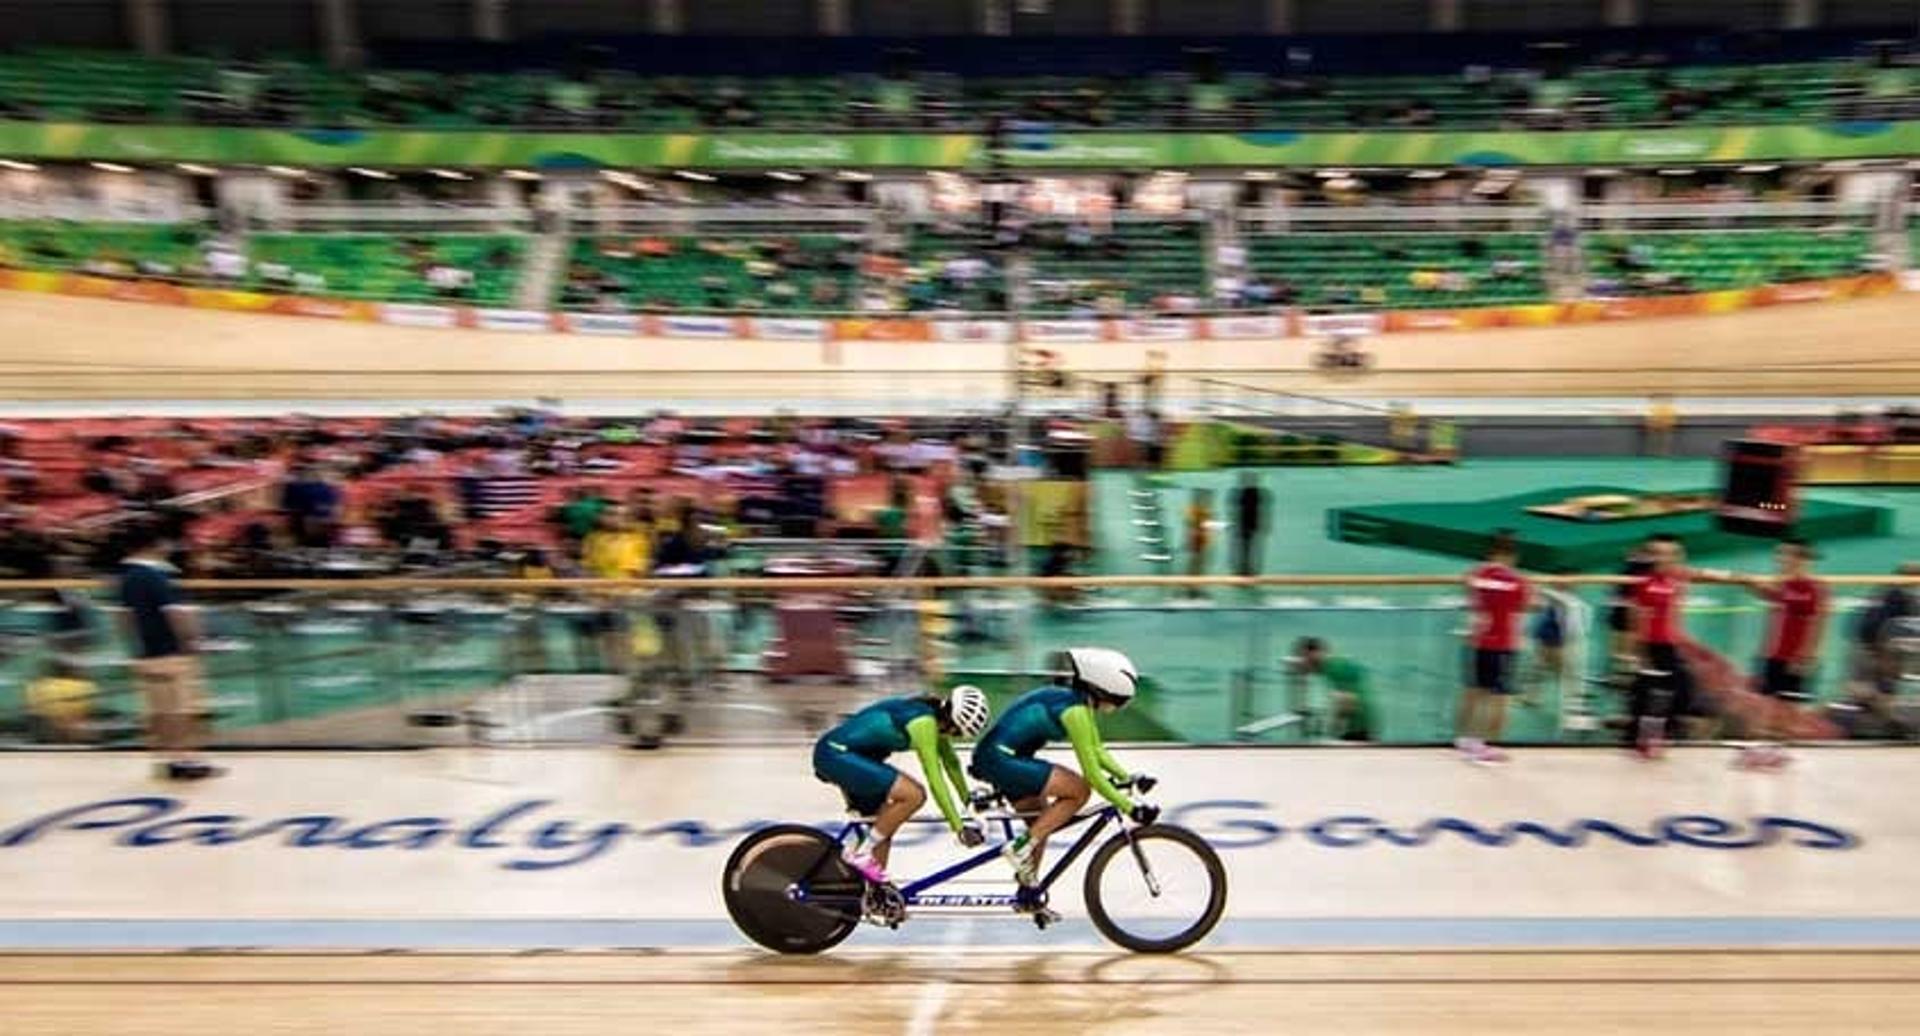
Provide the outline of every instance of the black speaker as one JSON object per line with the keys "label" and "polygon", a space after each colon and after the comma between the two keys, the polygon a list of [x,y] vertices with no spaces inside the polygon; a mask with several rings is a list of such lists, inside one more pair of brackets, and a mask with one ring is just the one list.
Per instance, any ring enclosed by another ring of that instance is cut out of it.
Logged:
{"label": "black speaker", "polygon": [[1045,450],[1046,465],[1051,478],[1082,481],[1089,479],[1091,451],[1086,447],[1050,445]]}
{"label": "black speaker", "polygon": [[1746,535],[1781,538],[1789,534],[1797,518],[1797,459],[1795,447],[1789,444],[1752,440],[1729,440],[1723,448],[1723,486],[1716,518],[1721,529]]}

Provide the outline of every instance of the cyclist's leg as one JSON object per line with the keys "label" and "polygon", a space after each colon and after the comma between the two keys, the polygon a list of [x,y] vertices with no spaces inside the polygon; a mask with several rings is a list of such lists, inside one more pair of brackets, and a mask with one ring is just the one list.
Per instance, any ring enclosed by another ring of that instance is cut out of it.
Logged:
{"label": "cyclist's leg", "polygon": [[918,782],[903,774],[898,774],[880,807],[876,812],[870,833],[868,851],[882,868],[887,867],[892,837],[902,824],[916,813],[926,801],[927,792]]}
{"label": "cyclist's leg", "polygon": [[1030,857],[1036,870],[1040,862],[1047,838],[1072,818],[1088,801],[1092,790],[1084,777],[1074,771],[1055,765],[1040,798],[1047,800],[1037,816],[1029,824]]}
{"label": "cyclist's leg", "polygon": [[816,747],[813,761],[816,778],[840,788],[850,809],[861,815],[874,818],[865,845],[848,847],[850,857],[870,854],[883,870],[892,833],[925,801],[924,789],[888,764],[856,753],[836,749],[823,739]]}

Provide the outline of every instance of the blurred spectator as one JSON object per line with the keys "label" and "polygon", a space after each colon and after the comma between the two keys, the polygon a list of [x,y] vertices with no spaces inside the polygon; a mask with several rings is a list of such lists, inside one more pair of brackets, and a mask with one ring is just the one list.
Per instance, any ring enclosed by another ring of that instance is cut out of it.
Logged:
{"label": "blurred spectator", "polygon": [[475,272],[444,262],[434,262],[427,266],[424,273],[425,282],[436,295],[445,298],[463,298],[471,296],[475,281]]}
{"label": "blurred spectator", "polygon": [[[1910,664],[1909,654],[1920,650],[1920,590],[1896,584],[1887,586],[1861,613],[1854,630],[1855,653],[1854,676],[1856,688],[1855,697],[1894,736],[1912,739],[1915,730],[1894,711],[1904,673]],[[1909,577],[1920,576],[1920,563],[1909,562],[1900,566],[1897,574]]]}
{"label": "blurred spectator", "polygon": [[316,468],[309,464],[295,468],[292,478],[282,485],[279,506],[288,523],[296,545],[305,548],[324,548],[333,544],[341,500],[340,490]]}
{"label": "blurred spectator", "polygon": [[1674,435],[1679,423],[1678,414],[1670,395],[1658,394],[1651,398],[1642,422],[1642,454],[1646,456],[1671,457],[1673,452]]}
{"label": "blurred spectator", "polygon": [[911,492],[908,480],[897,476],[890,480],[886,502],[872,513],[876,537],[885,540],[906,540],[909,534],[909,509],[911,505]]}
{"label": "blurred spectator", "polygon": [[655,566],[656,573],[663,575],[686,575],[705,574],[708,568],[718,557],[718,553],[691,501],[681,500],[679,513],[668,535],[662,540]]}
{"label": "blurred spectator", "polygon": [[1290,671],[1296,678],[1304,679],[1317,676],[1324,680],[1329,690],[1328,736],[1345,741],[1371,741],[1377,739],[1380,730],[1366,669],[1356,661],[1333,655],[1328,644],[1319,637],[1304,637],[1295,643]]}
{"label": "blurred spectator", "polygon": [[1207,575],[1214,517],[1211,489],[1196,488],[1191,491],[1190,501],[1185,513],[1186,541],[1188,561],[1187,574],[1195,577]]}
{"label": "blurred spectator", "polygon": [[1162,430],[1158,414],[1150,408],[1142,407],[1131,415],[1127,422],[1127,433],[1137,463],[1149,469],[1158,470],[1162,465]]}
{"label": "blurred spectator", "polygon": [[200,632],[197,616],[188,608],[174,585],[175,567],[166,560],[172,546],[159,526],[144,522],[128,533],[119,581],[119,596],[129,637],[134,645],[133,677],[147,709],[150,746],[163,757],[160,774],[171,780],[197,780],[219,775],[219,770],[198,758],[206,720],[202,691],[204,676],[196,648]]}
{"label": "blurred spectator", "polygon": [[606,579],[629,579],[642,577],[648,573],[652,554],[651,531],[641,529],[626,508],[608,504],[597,516],[595,528],[584,537],[581,547],[581,567],[591,577]]}
{"label": "blurred spectator", "polygon": [[452,530],[442,517],[436,503],[423,487],[414,486],[389,500],[376,519],[376,525],[384,541],[409,552],[444,551],[454,546]]}
{"label": "blurred spectator", "polygon": [[45,743],[77,744],[96,740],[91,725],[98,695],[98,686],[69,661],[57,659],[48,662],[40,675],[27,685],[25,695],[29,711],[36,729],[35,740]]}
{"label": "blurred spectator", "polygon": [[1234,496],[1235,519],[1234,570],[1238,575],[1249,576],[1257,574],[1260,568],[1267,507],[1267,491],[1260,486],[1257,475],[1252,472],[1242,472]]}

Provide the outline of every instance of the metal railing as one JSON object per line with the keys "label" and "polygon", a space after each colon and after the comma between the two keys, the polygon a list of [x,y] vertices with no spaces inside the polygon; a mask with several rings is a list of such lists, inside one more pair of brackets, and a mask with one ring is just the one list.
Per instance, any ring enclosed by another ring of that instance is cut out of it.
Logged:
{"label": "metal railing", "polygon": [[[1020,577],[952,575],[932,578],[826,577],[615,580],[357,579],[183,581],[198,617],[210,715],[219,745],[426,746],[451,743],[658,743],[663,739],[804,738],[870,699],[965,683],[983,686],[998,704],[1051,677],[1056,649],[1098,643],[1129,652],[1147,677],[1138,706],[1109,718],[1112,738],[1205,742],[1309,743],[1358,738],[1387,743],[1434,743],[1450,739],[1470,623],[1461,577],[1363,575]],[[102,583],[74,581],[0,582],[0,745],[128,746],[139,743],[142,702],[112,595]],[[1608,614],[1619,578],[1545,575],[1536,579],[1562,624],[1557,648],[1536,630],[1516,669],[1520,693],[1509,735],[1518,743],[1603,743],[1624,707]],[[1920,629],[1891,640],[1884,655],[1862,656],[1849,635],[1868,594],[1893,582],[1920,587],[1920,577],[1828,576],[1834,606],[1820,658],[1809,737],[1876,737],[1920,727]],[[1696,677],[1720,706],[1712,736],[1739,736],[1751,698],[1742,681],[1767,626],[1767,606],[1740,586],[1697,586],[1686,619],[1690,634],[1705,648]],[[1335,687],[1302,670],[1295,646],[1310,636],[1372,675],[1364,688]]]}

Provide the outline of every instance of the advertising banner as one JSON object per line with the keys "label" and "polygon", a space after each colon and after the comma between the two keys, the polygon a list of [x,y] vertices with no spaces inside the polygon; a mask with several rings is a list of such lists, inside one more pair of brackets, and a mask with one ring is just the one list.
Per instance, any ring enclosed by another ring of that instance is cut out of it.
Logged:
{"label": "advertising banner", "polygon": [[1207,336],[1215,339],[1271,339],[1286,337],[1286,319],[1277,315],[1258,316],[1231,316],[1205,318]]}
{"label": "advertising banner", "polygon": [[501,309],[480,309],[475,312],[475,325],[484,330],[522,332],[542,332],[552,330],[554,321],[552,315],[544,311]]}
{"label": "advertising banner", "polygon": [[651,333],[670,338],[722,338],[737,337],[739,332],[739,322],[736,318],[720,316],[664,315],[651,318],[650,323]]}
{"label": "advertising banner", "polygon": [[638,315],[610,313],[564,313],[559,315],[566,329],[572,333],[609,336],[633,336],[639,334],[641,327],[641,319]]}
{"label": "advertising banner", "polygon": [[1565,132],[1368,130],[1363,132],[1255,131],[1240,133],[1123,132],[1094,134],[1065,132],[1019,134],[1005,156],[1007,164],[1020,167],[1073,167],[1344,166],[1669,165],[1682,162],[1776,161],[1905,156],[1920,153],[1920,121],[1800,123],[1776,125],[1586,130]]}
{"label": "advertising banner", "polygon": [[820,341],[827,335],[827,325],[825,321],[815,319],[756,317],[749,321],[749,336],[760,339],[777,340]]}
{"label": "advertising banner", "polygon": [[832,325],[832,335],[836,340],[853,341],[887,342],[928,341],[930,336],[929,322],[923,320],[906,318],[881,317],[877,318],[851,318],[835,320]]}
{"label": "advertising banner", "polygon": [[1106,340],[1108,336],[1105,322],[1097,319],[1060,319],[1056,320],[1030,320],[1022,323],[1023,335],[1028,341],[1058,343],[1089,342]]}
{"label": "advertising banner", "polygon": [[[1009,342],[1014,326],[1007,321],[897,317],[866,317],[825,320],[801,318],[611,314],[502,310],[272,295],[236,289],[188,287],[164,282],[110,278],[55,272],[0,269],[0,288],[112,300],[333,319],[372,320],[400,326],[529,332],[557,330],[600,335],[650,334],[673,338],[724,338],[840,342]],[[1729,313],[1753,307],[1862,298],[1891,293],[1916,284],[1911,275],[1875,274],[1683,295],[1603,298],[1497,307],[1314,314],[1177,318],[1029,320],[1023,324],[1027,341],[1051,344],[1123,340],[1175,342],[1203,339],[1264,339],[1284,337],[1287,331],[1314,339],[1339,335],[1364,337],[1385,332],[1461,331]]]}
{"label": "advertising banner", "polygon": [[[940,169],[985,168],[989,157],[984,137],[969,133],[776,133],[772,132],[632,133],[425,129],[282,129],[0,121],[0,153],[22,159],[155,161],[336,167],[348,166],[589,169],[594,168],[674,168],[895,167]],[[1002,154],[1008,165],[1027,168],[1168,168],[1217,166],[1654,165],[1688,162],[1800,161],[1920,155],[1920,120],[1585,130],[1560,132],[1368,130],[1364,131],[1132,132],[1031,132],[1014,134]]]}
{"label": "advertising banner", "polygon": [[1122,320],[1117,323],[1121,339],[1133,341],[1165,341],[1192,340],[1202,337],[1200,321],[1189,318],[1172,318],[1161,317]]}
{"label": "advertising banner", "polygon": [[460,321],[460,311],[456,308],[432,305],[387,303],[380,306],[379,322],[401,326],[433,328],[447,328],[456,326]]}
{"label": "advertising banner", "polygon": [[930,322],[933,340],[944,342],[971,342],[1004,343],[1011,340],[1013,326],[1009,321],[993,320],[969,320],[937,319]]}
{"label": "advertising banner", "polygon": [[580,169],[685,167],[708,168],[872,167],[961,168],[980,158],[980,138],[969,134],[843,133],[639,133],[315,128],[271,129],[189,126],[0,122],[0,153],[20,158],[122,160],[339,167],[344,166]]}
{"label": "advertising banner", "polygon": [[290,315],[326,319],[359,320],[377,319],[377,304],[351,300],[308,297],[304,296],[263,296],[267,300],[266,311],[281,315]]}
{"label": "advertising banner", "polygon": [[1351,312],[1347,313],[1303,314],[1298,319],[1301,335],[1305,337],[1365,337],[1380,333],[1386,324],[1380,313]]}

